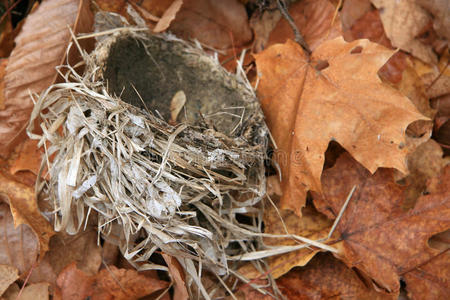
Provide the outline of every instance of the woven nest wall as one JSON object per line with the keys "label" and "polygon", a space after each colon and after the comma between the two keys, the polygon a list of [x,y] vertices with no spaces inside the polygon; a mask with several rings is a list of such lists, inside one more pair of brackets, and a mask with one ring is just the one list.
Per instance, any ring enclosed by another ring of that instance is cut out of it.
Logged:
{"label": "woven nest wall", "polygon": [[[236,76],[225,71],[214,57],[205,54],[201,48],[168,35],[155,36],[137,28],[121,28],[103,37],[93,52],[85,57],[86,71],[78,75],[70,66],[66,75],[67,82],[53,85],[37,99],[28,131],[31,137],[39,140],[47,152],[41,170],[44,180],[39,185],[39,193],[53,204],[55,229],[73,234],[83,229],[90,219],[97,221],[99,230],[105,238],[115,237],[125,257],[142,269],[167,269],[148,260],[158,250],[176,256],[191,276],[200,266],[219,275],[224,275],[237,267],[229,261],[238,261],[241,254],[256,250],[260,242],[262,213],[261,200],[265,193],[264,161],[267,144],[267,131],[259,104],[251,87],[244,76]],[[186,98],[174,119],[173,103],[180,92]],[[43,133],[35,133],[33,120],[39,120]]]}

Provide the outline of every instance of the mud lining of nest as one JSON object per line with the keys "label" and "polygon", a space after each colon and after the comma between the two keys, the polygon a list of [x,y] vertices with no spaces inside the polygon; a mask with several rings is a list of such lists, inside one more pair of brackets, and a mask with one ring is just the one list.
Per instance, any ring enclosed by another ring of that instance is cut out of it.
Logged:
{"label": "mud lining of nest", "polygon": [[[124,256],[139,269],[167,269],[148,260],[157,251],[161,251],[177,258],[188,275],[188,286],[194,282],[205,299],[210,297],[201,282],[201,268],[205,269],[225,280],[230,274],[248,283],[237,271],[241,260],[259,260],[270,255],[278,254],[313,245],[327,247],[296,236],[299,241],[312,242],[266,250],[263,243],[262,222],[263,207],[261,200],[265,194],[264,163],[267,131],[257,99],[245,78],[227,73],[214,58],[205,55],[201,49],[170,36],[152,36],[135,28],[119,28],[102,41],[90,55],[84,54],[85,72],[81,76],[70,66],[65,66],[69,71],[65,74],[66,82],[55,84],[39,96],[33,111],[28,131],[31,138],[38,139],[46,154],[41,167],[41,176],[49,180],[37,183],[37,189],[54,207],[54,229],[74,234],[83,229],[91,216],[97,221],[99,232],[106,238],[119,234],[118,244]],[[121,87],[118,80],[123,63],[108,56],[120,43],[135,43],[137,51],[148,54],[138,59],[164,61],[162,57],[153,57],[148,47],[171,48],[170,54],[179,51],[193,67],[213,70],[212,75],[205,75],[199,82],[206,82],[218,77],[229,100],[213,99],[214,91],[196,92],[184,81],[178,87],[169,80],[170,90],[158,91],[169,74],[153,69],[163,75],[149,74],[155,83],[142,81],[143,75],[137,74],[135,85],[126,82]],[[176,125],[170,125],[166,119],[171,96],[179,89],[185,90],[188,99]],[[195,103],[192,98],[209,98],[215,105]],[[34,133],[34,123],[39,120],[42,134]],[[153,109],[140,109],[141,103],[148,103]],[[247,222],[238,222],[243,214]]]}

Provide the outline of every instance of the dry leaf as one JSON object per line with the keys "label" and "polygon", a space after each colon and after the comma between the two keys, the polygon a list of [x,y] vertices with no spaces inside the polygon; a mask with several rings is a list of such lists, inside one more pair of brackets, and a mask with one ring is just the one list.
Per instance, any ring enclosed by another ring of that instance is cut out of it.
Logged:
{"label": "dry leaf", "polygon": [[446,299],[450,293],[450,251],[446,251],[433,258],[428,262],[403,275],[403,277],[406,283],[406,289],[411,300],[417,300],[426,298],[431,300]]}
{"label": "dry leaf", "polygon": [[424,118],[407,98],[395,90],[381,82],[377,75],[377,71],[394,52],[364,39],[348,43],[341,38],[324,42],[313,52],[309,63],[300,46],[291,41],[281,45],[274,45],[255,57],[260,79],[258,93],[267,122],[278,148],[274,156],[281,169],[283,195],[280,207],[292,209],[300,214],[308,190],[321,191],[320,177],[324,161],[324,154],[330,141],[336,141],[349,152],[370,171],[374,172],[379,167],[392,167],[406,173],[406,154],[404,133],[408,124],[416,120]]}
{"label": "dry leaf", "polygon": [[[313,50],[326,40],[333,39],[341,35],[342,32],[338,14],[335,18],[336,8],[327,0],[304,0],[292,4],[289,8],[289,12],[311,50]],[[276,43],[283,43],[290,39],[294,40],[294,34],[292,29],[283,17],[279,22],[270,35],[268,45],[272,45]]]}
{"label": "dry leaf", "polygon": [[25,136],[24,129],[26,127],[33,104],[29,93],[40,93],[57,79],[55,67],[65,62],[66,49],[71,37],[69,27],[76,33],[90,31],[92,26],[93,18],[89,8],[89,0],[48,0],[43,2],[32,14],[28,15],[20,33],[15,40],[16,45],[10,56],[5,77],[5,110],[0,111],[0,138],[3,142],[0,146],[0,155],[7,157],[14,146]]}
{"label": "dry leaf", "polygon": [[154,292],[168,287],[168,282],[142,275],[135,270],[119,269],[111,265],[108,269],[104,269],[98,273],[96,284],[95,283],[93,298],[97,297],[100,299],[104,299],[127,300],[138,299]]}
{"label": "dry leaf", "polygon": [[430,139],[430,140],[418,146],[416,150],[408,156],[408,166],[411,173],[403,180],[407,186],[405,193],[405,203],[402,205],[407,208],[413,207],[417,199],[426,191],[427,181],[439,174],[444,166],[450,162],[450,159],[443,159],[443,151],[437,142]]}
{"label": "dry leaf", "polygon": [[[373,42],[384,46],[388,48],[393,48],[385,33],[379,14],[378,10],[369,10],[368,12],[357,20],[350,29],[344,33],[346,41],[352,41],[358,39],[368,39]],[[406,61],[407,55],[400,51],[399,51],[394,54],[378,72],[381,78],[395,84],[399,83],[402,78],[402,74],[407,65]]]}
{"label": "dry leaf", "polygon": [[168,255],[162,252],[162,256],[167,265],[169,269],[169,273],[174,283],[174,292],[173,299],[185,300],[189,299],[189,294],[186,286],[185,277],[184,271],[181,265],[176,258]]}
{"label": "dry leaf", "polygon": [[0,59],[0,111],[4,109],[5,109],[5,98],[4,94],[5,84],[4,79],[7,63],[8,65],[8,59]]}
{"label": "dry leaf", "polygon": [[48,251],[48,244],[52,235],[54,234],[53,228],[43,216],[39,210],[35,194],[34,188],[28,186],[18,182],[0,173],[0,193],[5,194],[8,198],[14,220],[15,227],[21,224],[26,224],[32,229],[39,241],[39,258],[42,259],[46,251]]}
{"label": "dry leaf", "polygon": [[56,278],[66,266],[73,262],[75,262],[78,269],[89,275],[96,275],[102,263],[102,247],[97,245],[98,231],[92,227],[88,227],[86,231],[82,231],[75,235],[71,235],[61,232],[51,238],[49,246],[50,250],[46,254],[44,258],[30,276],[29,283],[46,281],[52,284],[56,284]]}
{"label": "dry leaf", "polygon": [[169,28],[171,32],[184,39],[196,39],[205,45],[218,49],[225,49],[243,46],[251,41],[252,37],[252,33],[248,23],[248,17],[244,5],[235,0],[225,0],[221,1],[207,0],[184,0],[181,8],[178,12],[175,19],[171,24]]}
{"label": "dry leaf", "polygon": [[265,49],[270,35],[272,31],[278,23],[282,16],[279,10],[274,8],[272,9],[268,9],[263,11],[261,15],[258,11],[255,11],[251,17],[250,22],[250,26],[254,33],[254,37],[252,49],[253,49],[254,53],[258,53]]}
{"label": "dry leaf", "polygon": [[83,300],[87,299],[91,296],[93,292],[93,288],[95,281],[95,277],[86,275],[85,273],[77,269],[76,264],[72,263],[63,270],[59,275],[57,281],[57,285],[60,290],[61,294],[61,299],[79,300]]}
{"label": "dry leaf", "polygon": [[153,30],[153,32],[158,33],[165,31],[170,25],[173,20],[174,20],[177,13],[180,9],[183,3],[183,0],[175,0],[168,8],[164,13],[161,18],[158,22]]}
{"label": "dry leaf", "polygon": [[[332,222],[323,215],[318,212],[314,207],[307,205],[302,211],[302,217],[297,216],[295,213],[289,210],[279,210],[280,216],[271,203],[267,203],[264,213],[264,223],[265,233],[277,234],[293,234],[314,240],[326,238],[332,226]],[[294,267],[299,266],[304,266],[320,251],[314,248],[305,248],[299,250],[267,258],[268,270],[273,278],[277,278],[285,274]],[[291,238],[265,238],[264,243],[269,246],[294,245],[299,244]],[[250,279],[261,277],[261,273],[256,270],[250,262],[238,271],[242,274]],[[286,226],[288,233],[286,231],[284,225]]]}
{"label": "dry leaf", "polygon": [[[26,285],[22,290],[18,289],[11,290],[6,292],[4,296],[5,300],[49,300],[49,283],[35,283],[37,284]],[[20,293],[20,297],[18,297],[19,295]]]}
{"label": "dry leaf", "polygon": [[19,270],[19,275],[22,275],[30,270],[30,269],[36,262],[39,252],[39,246],[37,238],[29,226],[25,225],[14,226],[14,222],[10,210],[9,206],[0,200],[0,229],[2,233],[0,236],[0,264],[4,264],[12,266]]}
{"label": "dry leaf", "polygon": [[433,26],[436,32],[441,36],[447,39],[447,43],[450,39],[450,2],[447,0],[415,0],[415,2],[421,6],[433,15]]}
{"label": "dry leaf", "polygon": [[340,13],[343,31],[345,32],[349,31],[356,21],[362,17],[371,10],[371,4],[369,0],[345,0]]}
{"label": "dry leaf", "polygon": [[18,275],[19,270],[15,267],[10,265],[0,264],[0,297],[7,290],[9,286],[13,283],[19,278],[19,273]]}
{"label": "dry leaf", "polygon": [[427,97],[433,98],[445,95],[450,93],[450,68],[449,64],[450,54],[447,50],[444,55],[442,55],[437,66],[431,65],[426,64],[417,59],[412,60],[415,70],[418,75],[422,80],[425,87]]}
{"label": "dry leaf", "polygon": [[346,153],[338,159],[335,166],[324,171],[322,178],[324,189],[324,198],[314,200],[319,210],[332,217],[337,216],[350,189],[356,184],[357,188],[336,229],[341,235],[342,249],[339,256],[349,267],[356,267],[372,278],[376,284],[390,292],[398,292],[400,287],[399,280],[400,275],[427,262],[442,251],[430,248],[427,242],[432,235],[450,228],[450,166],[444,169],[439,182],[433,193],[419,198],[414,209],[406,212],[401,208],[403,201],[403,188],[394,182],[392,169],[380,169],[373,176]]}
{"label": "dry leaf", "polygon": [[186,97],[185,93],[181,90],[180,89],[173,97],[170,104],[170,113],[171,117],[170,119],[170,123],[175,124],[176,124],[178,115],[182,109],[186,102]]}
{"label": "dry leaf", "polygon": [[422,43],[416,38],[428,24],[431,21],[429,15],[421,7],[411,0],[399,0],[395,1],[387,0],[370,0],[379,10],[381,19],[383,23],[385,31],[390,40],[392,45],[410,53],[414,56],[422,60],[427,63],[436,63],[437,59],[431,47]]}
{"label": "dry leaf", "polygon": [[386,35],[380,17],[378,10],[370,10],[364,15],[360,18],[354,23],[346,37],[346,41],[353,41],[353,40],[366,38],[375,43],[377,43],[386,47],[391,48],[392,44]]}
{"label": "dry leaf", "polygon": [[296,268],[284,276],[278,279],[277,282],[282,293],[289,299],[303,300],[316,299],[370,299],[374,300],[389,299],[397,299],[398,294],[385,294],[381,292],[377,292],[374,288],[368,287],[355,270],[349,268],[343,263],[336,259],[330,254],[318,254],[308,265],[302,268]]}
{"label": "dry leaf", "polygon": [[34,140],[26,139],[20,147],[18,158],[13,161],[10,168],[10,173],[14,175],[15,174],[20,171],[31,171],[34,175],[38,175],[42,159],[43,147],[38,148],[38,141]]}

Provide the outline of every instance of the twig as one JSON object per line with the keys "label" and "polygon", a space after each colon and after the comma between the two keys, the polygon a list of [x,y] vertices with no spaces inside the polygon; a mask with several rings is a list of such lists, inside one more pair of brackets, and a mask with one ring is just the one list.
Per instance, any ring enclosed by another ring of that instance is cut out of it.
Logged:
{"label": "twig", "polygon": [[288,11],[286,4],[283,0],[277,0],[277,4],[278,8],[283,16],[287,21],[291,27],[294,33],[295,37],[295,41],[310,55],[312,52],[309,47],[308,45],[302,36],[299,30]]}

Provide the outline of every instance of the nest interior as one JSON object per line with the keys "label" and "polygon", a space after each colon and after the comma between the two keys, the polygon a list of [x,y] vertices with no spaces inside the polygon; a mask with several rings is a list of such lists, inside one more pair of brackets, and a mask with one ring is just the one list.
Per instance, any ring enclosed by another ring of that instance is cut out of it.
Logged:
{"label": "nest interior", "polygon": [[[236,130],[245,121],[249,119],[249,113],[253,113],[257,109],[251,95],[240,85],[235,77],[225,73],[215,61],[207,57],[197,55],[186,51],[186,44],[181,42],[169,41],[157,36],[148,36],[146,40],[137,40],[131,36],[126,35],[117,39],[110,45],[104,68],[103,77],[108,84],[108,89],[111,94],[120,95],[121,100],[143,109],[147,109],[159,115],[166,120],[170,120],[170,103],[177,91],[184,91],[187,100],[182,111],[178,116],[177,121],[193,125],[205,122],[218,131],[230,136],[235,137],[242,134]],[[253,120],[256,124],[262,120]]]}

